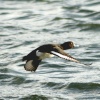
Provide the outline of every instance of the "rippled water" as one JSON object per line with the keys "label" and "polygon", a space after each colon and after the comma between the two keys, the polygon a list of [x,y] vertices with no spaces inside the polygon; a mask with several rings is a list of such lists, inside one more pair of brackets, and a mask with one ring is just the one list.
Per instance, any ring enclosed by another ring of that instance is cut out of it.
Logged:
{"label": "rippled water", "polygon": [[[0,100],[100,100],[100,42],[100,0],[0,0]],[[25,71],[23,67],[24,63],[21,60],[23,56],[24,56],[37,47],[43,44],[48,43],[62,43],[69,40],[73,41],[76,45],[74,49],[65,51],[74,57],[85,63],[94,63],[90,66],[85,66],[75,63],[56,57],[44,60],[40,65],[36,72],[29,72]]]}

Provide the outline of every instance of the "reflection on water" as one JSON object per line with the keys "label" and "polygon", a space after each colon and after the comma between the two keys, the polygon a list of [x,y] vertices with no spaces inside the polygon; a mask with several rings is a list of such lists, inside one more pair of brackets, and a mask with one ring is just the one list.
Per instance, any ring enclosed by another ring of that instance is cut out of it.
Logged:
{"label": "reflection on water", "polygon": [[[75,0],[70,0],[72,1],[64,0],[8,0],[1,0],[0,3],[0,51],[1,49],[0,56],[0,99],[3,100],[3,99],[10,100],[10,99],[17,100],[56,100],[75,100],[73,99],[95,100],[93,99],[100,100],[100,76],[99,59],[100,51],[99,53],[100,45],[100,40],[99,36],[100,26],[100,10],[99,12],[100,6],[100,1],[98,0],[92,1],[94,0],[81,0],[83,1]],[[71,55],[81,61],[87,63],[94,63],[90,66],[84,66],[76,63],[70,62],[60,58],[56,57],[44,60],[40,65],[36,72],[28,72],[24,70],[24,62],[22,62],[22,57],[24,56],[37,47],[43,44],[48,43],[62,43],[69,40],[73,41],[76,46],[74,49],[65,51]]]}

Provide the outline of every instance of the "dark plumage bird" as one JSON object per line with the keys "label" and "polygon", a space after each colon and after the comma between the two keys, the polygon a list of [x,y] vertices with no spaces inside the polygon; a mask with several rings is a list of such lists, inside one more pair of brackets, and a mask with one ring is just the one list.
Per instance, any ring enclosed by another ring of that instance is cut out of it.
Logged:
{"label": "dark plumage bird", "polygon": [[66,42],[62,44],[46,44],[41,46],[37,48],[31,52],[26,56],[23,57],[23,61],[26,61],[26,64],[24,66],[25,70],[30,71],[36,71],[37,68],[41,61],[42,60],[46,58],[53,57],[54,55],[65,59],[68,60],[79,63],[81,63],[81,62],[77,60],[68,54],[63,51],[69,49],[70,49],[74,47],[74,43],[71,41],[67,41],[69,42]]}

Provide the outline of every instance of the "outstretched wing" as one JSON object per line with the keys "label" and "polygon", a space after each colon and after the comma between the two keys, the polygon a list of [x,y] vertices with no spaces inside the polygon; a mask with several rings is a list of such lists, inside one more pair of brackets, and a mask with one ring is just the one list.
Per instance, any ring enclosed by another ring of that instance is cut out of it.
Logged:
{"label": "outstretched wing", "polygon": [[67,54],[63,54],[53,51],[52,50],[52,54],[56,55],[57,56],[65,59],[68,60],[79,63],[81,62],[79,61]]}
{"label": "outstretched wing", "polygon": [[24,67],[26,71],[36,71],[37,67],[38,67],[40,62],[42,61],[40,60],[36,59],[38,60],[31,60],[27,61]]}
{"label": "outstretched wing", "polygon": [[85,64],[76,59],[63,51],[61,48],[57,47],[53,49],[55,50],[53,51],[51,51],[51,53],[61,58],[65,58],[64,59],[72,61],[78,63],[86,65],[91,65],[89,64]]}

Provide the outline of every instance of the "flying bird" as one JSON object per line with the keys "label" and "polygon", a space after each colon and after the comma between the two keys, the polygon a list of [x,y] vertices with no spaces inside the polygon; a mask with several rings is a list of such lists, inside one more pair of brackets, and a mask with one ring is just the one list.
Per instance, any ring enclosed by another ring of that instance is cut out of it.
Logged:
{"label": "flying bird", "polygon": [[[84,64],[82,63],[73,57],[68,54],[69,53],[64,52],[64,50],[70,49],[74,47],[74,43],[71,41],[67,41],[69,42],[65,42],[62,44],[46,44],[39,47],[34,50],[28,54],[29,55],[24,56],[22,60],[27,62],[26,63],[24,66],[25,70],[28,71],[36,71],[36,70],[40,63],[43,59],[53,57],[54,55],[64,59],[72,61],[77,63]],[[84,65],[86,65],[85,63]]]}

